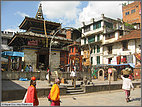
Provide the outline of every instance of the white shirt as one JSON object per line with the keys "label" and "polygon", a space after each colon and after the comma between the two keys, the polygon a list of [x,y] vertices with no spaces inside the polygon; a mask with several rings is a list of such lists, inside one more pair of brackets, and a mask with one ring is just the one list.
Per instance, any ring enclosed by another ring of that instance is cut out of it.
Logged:
{"label": "white shirt", "polygon": [[76,73],[76,66],[74,66],[74,70]]}
{"label": "white shirt", "polygon": [[135,87],[133,85],[131,79],[127,78],[124,78],[121,74],[121,79],[122,77],[123,81],[122,89],[126,90],[130,90],[130,89]]}
{"label": "white shirt", "polygon": [[73,70],[70,75],[70,76],[75,77],[76,75],[76,74]]}

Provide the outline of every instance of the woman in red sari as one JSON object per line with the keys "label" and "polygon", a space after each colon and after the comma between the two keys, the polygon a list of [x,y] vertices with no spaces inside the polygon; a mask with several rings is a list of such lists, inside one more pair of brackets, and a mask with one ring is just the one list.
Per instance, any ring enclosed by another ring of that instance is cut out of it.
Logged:
{"label": "woman in red sari", "polygon": [[36,85],[36,78],[34,77],[32,77],[30,82],[30,86],[28,87],[26,100],[25,103],[33,103],[33,106],[38,106],[39,104],[38,97],[37,99]]}

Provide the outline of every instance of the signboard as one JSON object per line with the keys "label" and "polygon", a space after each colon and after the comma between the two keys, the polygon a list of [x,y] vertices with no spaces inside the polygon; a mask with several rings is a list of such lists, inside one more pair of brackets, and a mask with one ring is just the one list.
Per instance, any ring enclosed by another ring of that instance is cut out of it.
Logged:
{"label": "signboard", "polygon": [[38,41],[37,40],[35,41],[28,41],[28,46],[37,46],[38,45]]}
{"label": "signboard", "polygon": [[110,67],[108,70],[109,75],[111,72],[112,74],[112,69]]}

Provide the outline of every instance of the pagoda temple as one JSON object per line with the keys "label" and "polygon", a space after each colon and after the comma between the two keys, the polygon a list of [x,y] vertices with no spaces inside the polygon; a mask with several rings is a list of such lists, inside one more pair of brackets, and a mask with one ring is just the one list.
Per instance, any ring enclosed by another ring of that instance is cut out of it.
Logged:
{"label": "pagoda temple", "polygon": [[[52,22],[50,21],[44,20],[43,15],[42,9],[42,5],[40,4],[37,12],[35,18],[27,17],[25,17],[25,18],[19,26],[19,28],[25,30],[25,32],[17,32],[11,39],[11,40],[8,45],[11,46],[13,46],[13,51],[24,52],[24,58],[22,58],[22,60],[23,64],[21,69],[25,67],[26,65],[30,65],[33,67],[33,71],[37,71],[41,69],[44,70],[48,67],[49,67],[49,54],[50,40],[51,40],[53,35],[57,30],[61,29],[61,23]],[[51,71],[57,70],[55,69],[58,68],[60,64],[64,64],[63,65],[67,64],[67,60],[61,60],[62,58],[60,57],[64,57],[68,55],[68,51],[65,47],[73,43],[73,40],[68,38],[66,38],[66,33],[59,31],[55,36],[53,40],[54,40],[53,45],[52,43],[51,58],[51,64],[52,62],[51,69],[52,67]]]}

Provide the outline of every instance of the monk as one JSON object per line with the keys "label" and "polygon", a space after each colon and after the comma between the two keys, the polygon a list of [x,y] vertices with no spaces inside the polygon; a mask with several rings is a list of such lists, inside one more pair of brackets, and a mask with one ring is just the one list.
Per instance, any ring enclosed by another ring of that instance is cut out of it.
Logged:
{"label": "monk", "polygon": [[38,106],[39,104],[38,97],[37,99],[36,85],[36,78],[34,77],[32,77],[30,82],[30,86],[28,87],[26,100],[25,103],[33,103],[33,106]]}
{"label": "monk", "polygon": [[51,106],[60,106],[60,88],[59,90],[60,80],[59,79],[55,79],[55,83],[52,87],[49,94],[48,98],[51,102]]}

